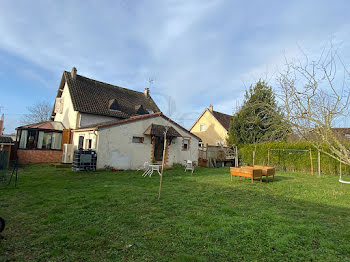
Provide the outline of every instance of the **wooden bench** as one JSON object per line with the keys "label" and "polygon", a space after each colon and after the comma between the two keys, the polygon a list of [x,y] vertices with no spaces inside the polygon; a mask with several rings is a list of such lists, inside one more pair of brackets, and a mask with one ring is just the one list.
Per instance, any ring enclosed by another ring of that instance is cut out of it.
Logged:
{"label": "wooden bench", "polygon": [[231,182],[232,180],[232,176],[246,177],[251,178],[251,183],[253,183],[253,179],[256,177],[259,177],[260,179],[260,183],[262,183],[262,170],[260,169],[255,169],[251,167],[245,168],[247,167],[232,167],[230,168],[231,178]]}

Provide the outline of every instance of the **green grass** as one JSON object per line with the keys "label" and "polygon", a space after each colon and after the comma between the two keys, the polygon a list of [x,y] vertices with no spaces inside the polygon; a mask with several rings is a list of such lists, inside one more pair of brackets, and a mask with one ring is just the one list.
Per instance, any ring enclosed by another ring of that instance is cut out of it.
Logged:
{"label": "green grass", "polygon": [[35,261],[203,261],[350,261],[350,185],[339,184],[337,177],[328,175],[318,179],[308,174],[292,173],[277,173],[274,183],[251,184],[249,180],[236,178],[231,182],[228,168],[218,169],[210,169],[198,168],[193,177],[179,169],[165,171],[161,201],[157,200],[159,181],[159,176],[143,178],[140,171],[74,173],[66,169],[59,169],[46,165],[29,165],[19,172],[19,188],[0,186],[0,215],[6,219],[7,227],[3,233],[4,239],[0,240],[0,260]]}

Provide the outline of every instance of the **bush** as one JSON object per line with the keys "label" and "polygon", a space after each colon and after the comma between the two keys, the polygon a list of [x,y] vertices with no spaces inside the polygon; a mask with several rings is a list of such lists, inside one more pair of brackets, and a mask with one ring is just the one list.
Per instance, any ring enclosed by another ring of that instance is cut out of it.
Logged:
{"label": "bush", "polygon": [[[270,165],[275,167],[279,170],[305,172],[311,172],[310,159],[310,155],[308,151],[303,152],[295,151],[278,151],[270,150]],[[312,153],[314,174],[317,174],[317,150],[308,142],[297,142],[293,143],[289,142],[270,142],[268,143],[260,143],[257,147],[255,158],[255,164],[267,165],[268,161],[268,149],[297,149],[308,150],[311,148]],[[325,154],[321,154],[321,173],[335,174],[339,175],[339,162]],[[254,145],[250,144],[251,145],[243,145],[239,146],[239,158],[240,164],[252,164],[253,160],[253,155]],[[343,174],[350,174],[350,167],[348,166],[342,165],[342,170]],[[331,152],[325,145],[324,150]]]}

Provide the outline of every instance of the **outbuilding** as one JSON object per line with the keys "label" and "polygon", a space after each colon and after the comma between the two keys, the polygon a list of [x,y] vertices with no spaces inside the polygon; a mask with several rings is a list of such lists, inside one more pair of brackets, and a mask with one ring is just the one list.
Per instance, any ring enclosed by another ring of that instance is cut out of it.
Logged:
{"label": "outbuilding", "polygon": [[183,164],[185,160],[198,161],[198,150],[200,139],[186,129],[164,115],[160,112],[156,113],[136,116],[121,121],[105,123],[83,128],[72,130],[74,148],[93,149],[97,150],[97,169],[109,167],[120,169],[136,169],[142,167],[145,162],[156,162],[161,163],[164,145],[164,132],[167,131],[167,139],[165,155],[165,165],[169,167],[175,163],[179,163]]}
{"label": "outbuilding", "polygon": [[9,168],[10,159],[11,149],[14,144],[12,138],[10,137],[4,136],[0,136],[0,170]]}

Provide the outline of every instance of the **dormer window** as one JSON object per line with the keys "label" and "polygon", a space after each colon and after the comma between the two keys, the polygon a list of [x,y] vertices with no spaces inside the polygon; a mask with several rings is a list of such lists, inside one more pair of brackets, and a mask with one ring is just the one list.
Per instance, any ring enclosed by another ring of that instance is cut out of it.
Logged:
{"label": "dormer window", "polygon": [[109,110],[113,112],[121,112],[120,107],[116,99],[112,99],[110,100],[109,101]]}
{"label": "dormer window", "polygon": [[135,106],[135,111],[136,111],[135,115],[141,115],[148,114],[148,111],[144,109],[142,105],[139,105]]}

